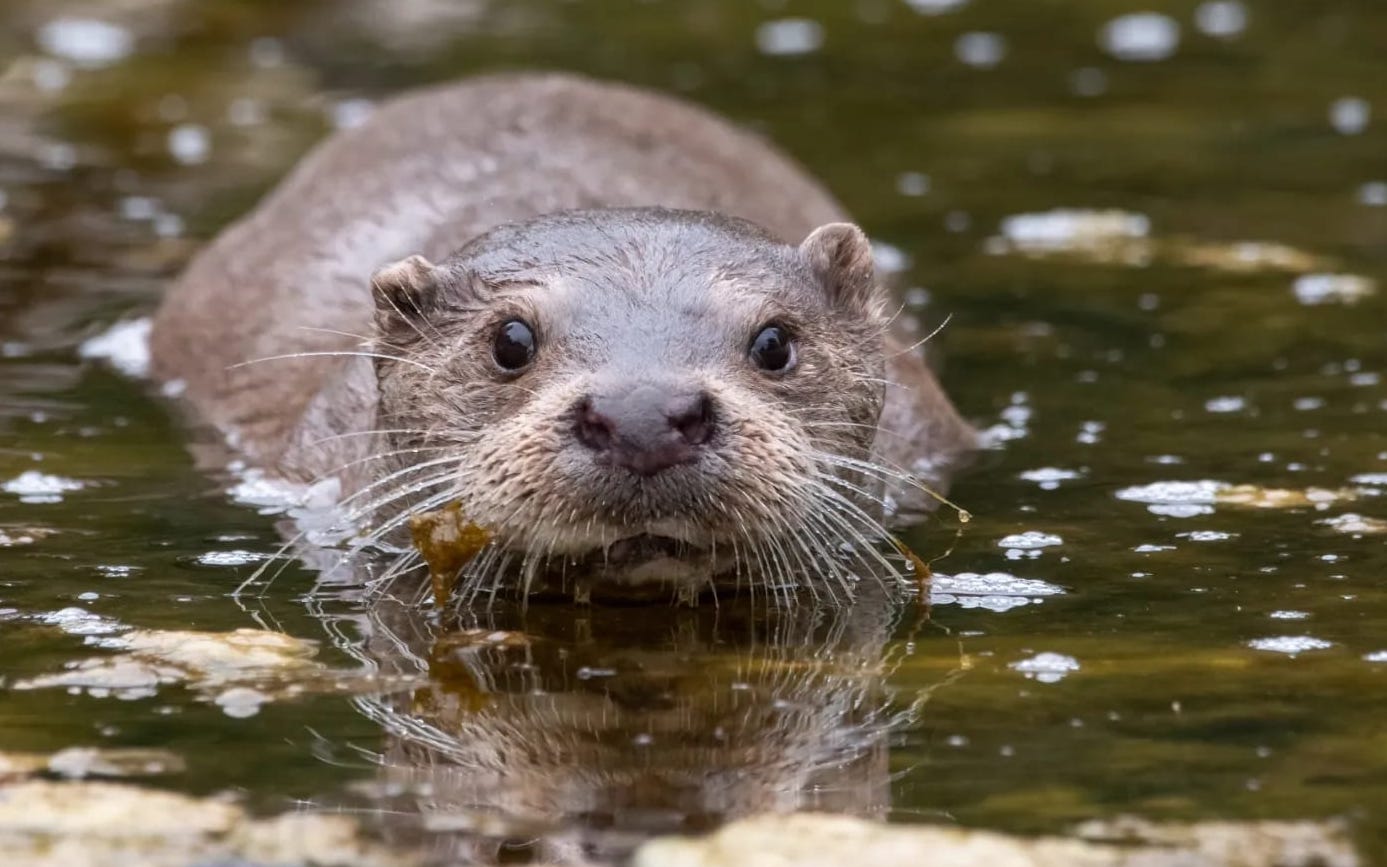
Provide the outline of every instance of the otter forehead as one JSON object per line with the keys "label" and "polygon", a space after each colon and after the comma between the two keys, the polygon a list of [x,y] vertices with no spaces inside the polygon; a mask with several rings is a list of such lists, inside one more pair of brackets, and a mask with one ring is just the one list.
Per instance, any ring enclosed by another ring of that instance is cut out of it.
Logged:
{"label": "otter forehead", "polygon": [[644,208],[569,212],[495,229],[458,252],[450,264],[467,269],[480,284],[495,288],[489,302],[530,304],[550,338],[561,338],[606,354],[624,351],[633,358],[679,355],[696,362],[708,349],[746,342],[749,328],[793,310],[801,320],[828,313],[828,304],[795,248],[778,241],[753,224],[717,215],[664,209]]}

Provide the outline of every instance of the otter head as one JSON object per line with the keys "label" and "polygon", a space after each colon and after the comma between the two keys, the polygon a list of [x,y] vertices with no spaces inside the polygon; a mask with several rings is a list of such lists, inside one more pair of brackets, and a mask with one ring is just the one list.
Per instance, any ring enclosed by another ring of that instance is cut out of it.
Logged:
{"label": "otter head", "polygon": [[438,265],[415,255],[374,275],[381,427],[400,463],[391,472],[419,497],[396,499],[391,508],[431,508],[454,501],[508,553],[531,570],[588,569],[614,581],[695,583],[729,572],[782,585],[839,557],[842,542],[865,542],[876,525],[861,503],[864,481],[852,475],[869,456],[883,399],[883,299],[874,277],[869,241],[857,227],[843,223],[821,227],[797,245],[782,244],[752,224],[708,214],[652,209],[569,212],[493,229]]}

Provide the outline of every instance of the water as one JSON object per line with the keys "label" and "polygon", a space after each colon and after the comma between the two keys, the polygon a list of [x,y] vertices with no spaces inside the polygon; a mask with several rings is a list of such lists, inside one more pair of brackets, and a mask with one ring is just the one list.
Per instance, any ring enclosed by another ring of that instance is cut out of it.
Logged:
{"label": "water", "polygon": [[[0,442],[0,510],[0,725],[4,750],[52,752],[70,746],[165,747],[188,767],[148,783],[197,795],[232,790],[262,813],[309,803],[364,808],[375,834],[435,851],[622,852],[646,832],[703,829],[736,812],[798,806],[1025,832],[1061,832],[1084,817],[1134,813],[1157,819],[1348,817],[1367,852],[1386,854],[1381,694],[1387,673],[1387,593],[1381,589],[1387,460],[1387,323],[1386,9],[1376,2],[1163,4],[1161,17],[1102,2],[468,2],[63,2],[6,3],[0,100]],[[228,597],[255,564],[232,552],[269,553],[278,542],[272,518],[235,503],[187,454],[184,422],[142,384],[76,354],[79,343],[122,317],[146,312],[189,253],[255,200],[327,129],[360,121],[375,99],[412,85],[488,69],[566,68],[680,92],[768,133],[823,178],[903,269],[898,282],[922,333],[952,315],[938,342],[947,389],[998,443],[952,493],[975,517],[961,532],[945,517],[909,541],[954,582],[940,584],[931,618],[885,606],[769,617],[745,610],[497,608],[449,639],[397,611],[362,619],[344,602],[304,605],[313,574],[291,569],[249,606]],[[137,629],[221,631],[264,624],[319,643],[326,671],[354,672],[353,653],[411,681],[382,697],[346,679],[283,696],[274,677],[252,679],[273,701],[217,705],[228,684],[172,683],[133,699],[15,686],[107,652],[41,618],[72,606]],[[440,745],[389,728],[390,714],[408,711],[505,748],[461,757],[470,775],[439,778]],[[432,820],[420,821],[421,784],[433,786]]]}

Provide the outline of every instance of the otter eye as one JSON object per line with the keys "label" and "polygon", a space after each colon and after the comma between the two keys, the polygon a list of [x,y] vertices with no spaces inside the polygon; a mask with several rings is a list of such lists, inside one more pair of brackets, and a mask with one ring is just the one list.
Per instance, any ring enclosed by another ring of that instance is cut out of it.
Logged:
{"label": "otter eye", "polygon": [[533,359],[536,352],[536,339],[532,328],[522,320],[512,319],[502,324],[495,334],[493,349],[493,356],[497,364],[505,370],[516,371],[528,365]]}
{"label": "otter eye", "polygon": [[754,338],[749,349],[750,358],[761,369],[772,372],[782,372],[791,368],[796,360],[795,346],[788,332],[780,326],[770,325],[763,328]]}

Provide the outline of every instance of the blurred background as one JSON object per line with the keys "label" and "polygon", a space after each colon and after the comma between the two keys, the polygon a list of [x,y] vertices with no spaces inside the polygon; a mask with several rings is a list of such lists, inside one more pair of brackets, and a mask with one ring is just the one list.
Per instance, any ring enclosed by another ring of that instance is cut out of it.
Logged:
{"label": "blurred background", "polygon": [[[116,320],[150,312],[163,286],[195,249],[248,207],[324,134],[362,122],[382,98],[416,85],[502,69],[563,69],[650,86],[702,103],[772,138],[827,183],[873,237],[911,323],[922,334],[951,317],[934,344],[947,388],[992,446],[954,495],[976,518],[962,532],[945,516],[909,540],[942,573],[933,616],[949,633],[895,638],[908,659],[888,679],[902,707],[937,680],[960,639],[973,665],[890,735],[890,817],[1053,832],[1086,817],[1130,812],[1162,819],[1349,816],[1371,850],[1384,854],[1386,755],[1379,697],[1387,680],[1387,508],[1387,341],[1387,6],[1377,0],[277,0],[7,0],[0,11],[0,599],[0,648],[14,679],[56,669],[89,651],[42,616],[71,606],[142,627],[231,629],[248,621],[224,596],[276,539],[271,524],[194,471],[169,408],[137,382],[81,357],[77,347]],[[0,692],[0,736],[16,749],[51,750],[81,742],[169,746],[188,756],[191,771],[166,785],[196,793],[235,788],[269,809],[299,798],[332,799],[367,772],[322,760],[315,742],[370,743],[380,732],[337,696],[307,697],[240,720],[181,692],[125,703],[85,693]],[[295,601],[312,577],[304,572],[270,599],[289,632],[321,638],[317,615]]]}

